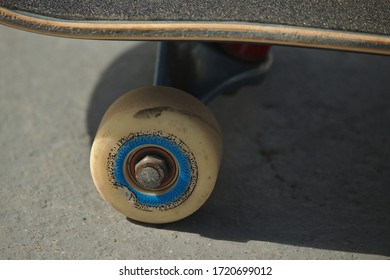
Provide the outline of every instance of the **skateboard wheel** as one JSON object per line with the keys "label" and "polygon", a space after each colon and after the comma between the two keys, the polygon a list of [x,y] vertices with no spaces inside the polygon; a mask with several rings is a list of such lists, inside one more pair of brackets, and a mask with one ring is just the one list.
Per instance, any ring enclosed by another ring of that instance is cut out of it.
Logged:
{"label": "skateboard wheel", "polygon": [[90,164],[93,180],[101,196],[120,212],[131,219],[148,223],[168,223],[187,217],[201,207],[210,195],[217,179],[222,153],[222,143],[220,129],[214,117],[205,105],[192,96],[180,90],[166,87],[147,87],[132,91],[122,96],[112,104],[105,114],[101,122],[92,146]]}

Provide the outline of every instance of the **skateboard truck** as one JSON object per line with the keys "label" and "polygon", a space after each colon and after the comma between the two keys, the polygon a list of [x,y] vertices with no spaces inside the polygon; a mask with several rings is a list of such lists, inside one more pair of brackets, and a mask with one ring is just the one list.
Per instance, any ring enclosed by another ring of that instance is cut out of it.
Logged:
{"label": "skateboard truck", "polygon": [[220,94],[232,93],[241,87],[259,83],[264,79],[272,64],[272,56],[269,50],[269,46],[241,44],[185,42],[163,42],[159,45],[156,65],[154,86],[133,90],[119,98],[109,107],[102,120],[94,141],[91,152],[91,173],[96,186],[103,197],[122,213],[131,219],[149,223],[163,223],[172,222],[187,217],[201,207],[210,195],[215,185],[222,157],[222,138],[220,129],[214,116],[204,104]]}
{"label": "skateboard truck", "polygon": [[266,45],[252,44],[207,43],[195,42],[161,42],[159,45],[156,65],[154,85],[159,86],[167,86],[177,88],[187,92],[199,99],[204,103],[207,103],[220,94],[228,94],[233,93],[242,87],[261,83],[270,69],[273,61],[271,52],[269,51],[270,46]]}

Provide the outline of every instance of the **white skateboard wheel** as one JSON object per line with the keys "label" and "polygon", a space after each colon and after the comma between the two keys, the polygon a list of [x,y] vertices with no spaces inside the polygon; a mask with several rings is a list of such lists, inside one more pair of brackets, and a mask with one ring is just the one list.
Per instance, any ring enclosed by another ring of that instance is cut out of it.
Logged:
{"label": "white skateboard wheel", "polygon": [[206,106],[194,97],[180,90],[166,87],[147,87],[132,91],[121,97],[112,104],[103,117],[92,146],[90,164],[93,180],[101,196],[120,212],[131,219],[148,223],[168,223],[187,217],[201,207],[211,194],[217,178],[222,154],[222,143],[220,130],[216,120]]}

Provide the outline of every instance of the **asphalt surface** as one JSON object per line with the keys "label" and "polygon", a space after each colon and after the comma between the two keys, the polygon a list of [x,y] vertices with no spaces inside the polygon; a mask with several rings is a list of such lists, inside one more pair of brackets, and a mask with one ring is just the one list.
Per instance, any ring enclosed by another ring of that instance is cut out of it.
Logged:
{"label": "asphalt surface", "polygon": [[220,175],[213,195],[203,208],[193,215],[177,223],[158,226],[150,226],[129,221],[101,199],[93,184],[89,170],[89,153],[92,139],[104,111],[116,97],[129,90],[152,83],[156,43],[88,41],[46,37],[0,26],[0,259],[390,259],[390,86],[390,57],[297,48],[274,47],[275,64],[263,85],[242,89],[236,96],[220,96],[209,105],[220,123],[224,135],[225,151]]}

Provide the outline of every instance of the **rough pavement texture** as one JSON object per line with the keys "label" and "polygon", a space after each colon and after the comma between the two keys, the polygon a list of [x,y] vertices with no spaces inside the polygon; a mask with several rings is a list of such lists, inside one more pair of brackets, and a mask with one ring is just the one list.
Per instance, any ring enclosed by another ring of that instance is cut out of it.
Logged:
{"label": "rough pavement texture", "polygon": [[150,226],[130,222],[101,199],[94,187],[89,172],[89,150],[93,136],[104,111],[114,99],[127,90],[152,84],[155,43],[85,41],[47,37],[0,27],[0,212],[0,259],[340,259],[382,259],[390,257],[390,109],[390,57],[282,47],[274,48],[275,64],[263,85],[242,89],[237,96],[220,96],[209,105],[221,124],[224,135],[225,152],[220,176],[213,196],[200,211],[185,220],[168,225]]}

